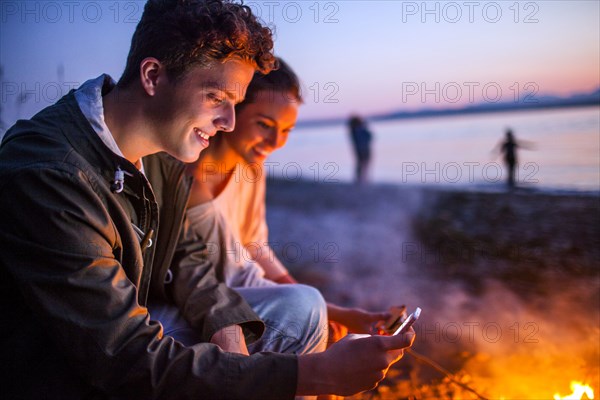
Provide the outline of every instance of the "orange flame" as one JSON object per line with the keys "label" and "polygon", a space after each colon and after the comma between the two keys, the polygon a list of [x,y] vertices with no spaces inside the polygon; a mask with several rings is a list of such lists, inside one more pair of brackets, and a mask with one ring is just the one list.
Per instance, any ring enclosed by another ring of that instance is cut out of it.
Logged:
{"label": "orange flame", "polygon": [[584,394],[586,395],[588,399],[594,399],[594,394],[592,388],[589,386],[577,381],[572,381],[570,385],[571,389],[573,392],[572,394],[562,397],[558,394],[554,394],[554,400],[581,400]]}

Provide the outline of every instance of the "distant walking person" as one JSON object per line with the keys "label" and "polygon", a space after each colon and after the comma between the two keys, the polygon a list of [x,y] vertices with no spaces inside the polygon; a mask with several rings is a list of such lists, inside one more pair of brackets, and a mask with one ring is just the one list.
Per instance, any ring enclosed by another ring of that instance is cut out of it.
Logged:
{"label": "distant walking person", "polygon": [[368,172],[371,156],[371,148],[372,134],[367,128],[365,121],[358,116],[354,115],[349,119],[349,128],[356,159],[356,175],[355,179],[357,183],[365,183],[368,178]]}
{"label": "distant walking person", "polygon": [[530,148],[530,145],[525,142],[516,140],[511,129],[507,128],[504,141],[500,145],[500,151],[504,156],[504,161],[507,167],[508,171],[507,182],[507,186],[511,189],[515,187],[515,170],[518,162],[517,157],[517,148]]}

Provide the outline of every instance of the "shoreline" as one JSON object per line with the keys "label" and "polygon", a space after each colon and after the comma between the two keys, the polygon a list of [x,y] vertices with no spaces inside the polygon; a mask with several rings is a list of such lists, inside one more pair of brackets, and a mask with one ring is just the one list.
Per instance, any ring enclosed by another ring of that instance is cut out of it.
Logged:
{"label": "shoreline", "polygon": [[596,197],[600,198],[600,186],[597,188],[593,188],[569,186],[545,186],[521,184],[512,189],[507,188],[506,182],[495,183],[423,183],[384,181],[373,182],[363,185],[358,185],[349,180],[341,180],[334,182],[315,182],[314,180],[301,178],[292,180],[279,177],[267,176],[267,183],[278,187],[285,186],[292,187],[295,185],[315,185],[332,188],[336,186],[359,187],[368,187],[375,191],[378,188],[397,188],[405,190],[410,190],[436,192],[456,192],[479,193],[509,194],[522,195],[543,195],[566,196]]}

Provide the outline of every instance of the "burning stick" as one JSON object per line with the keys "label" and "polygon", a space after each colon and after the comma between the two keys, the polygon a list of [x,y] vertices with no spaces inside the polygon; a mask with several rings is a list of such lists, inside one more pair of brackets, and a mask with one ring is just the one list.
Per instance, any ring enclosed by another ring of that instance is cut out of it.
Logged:
{"label": "burning stick", "polygon": [[[476,395],[481,400],[489,400],[467,385],[457,380],[452,373],[444,368],[434,361],[427,357],[416,352],[410,348],[405,350],[406,352],[410,354],[418,360],[430,366],[447,377],[451,382]],[[401,324],[407,316],[406,311],[406,306],[404,305],[392,307],[389,311],[392,316],[387,320],[383,326],[379,327],[381,334],[392,334]]]}
{"label": "burning stick", "polygon": [[473,389],[467,385],[457,380],[452,373],[441,366],[434,361],[427,357],[418,353],[413,350],[409,348],[404,351],[410,354],[418,360],[430,366],[439,372],[443,374],[453,383],[474,394],[481,400],[489,400],[483,396]]}

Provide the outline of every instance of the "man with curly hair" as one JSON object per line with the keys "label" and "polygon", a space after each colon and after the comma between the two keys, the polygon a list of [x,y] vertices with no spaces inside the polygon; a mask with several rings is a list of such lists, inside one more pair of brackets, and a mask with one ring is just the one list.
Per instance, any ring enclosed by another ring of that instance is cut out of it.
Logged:
{"label": "man with curly hair", "polygon": [[[283,303],[269,302],[290,313],[295,326],[283,326],[278,335],[263,335],[263,320],[273,314],[256,302],[258,316],[246,300],[225,286],[206,257],[206,245],[187,228],[184,213],[191,182],[184,177],[184,162],[195,161],[217,131],[232,131],[235,123],[234,104],[241,102],[255,69],[266,73],[274,67],[271,31],[260,24],[248,7],[225,0],[149,0],[133,38],[125,72],[117,84],[106,74],[89,81],[28,121],[20,121],[6,133],[0,146],[0,286],[5,299],[2,303],[2,395],[11,399],[283,399],[322,393],[350,394],[373,387],[411,341],[413,336],[350,338],[321,353],[303,354],[317,351],[320,347],[323,300],[315,289],[303,287]],[[277,347],[291,339],[298,341],[298,346]]]}

